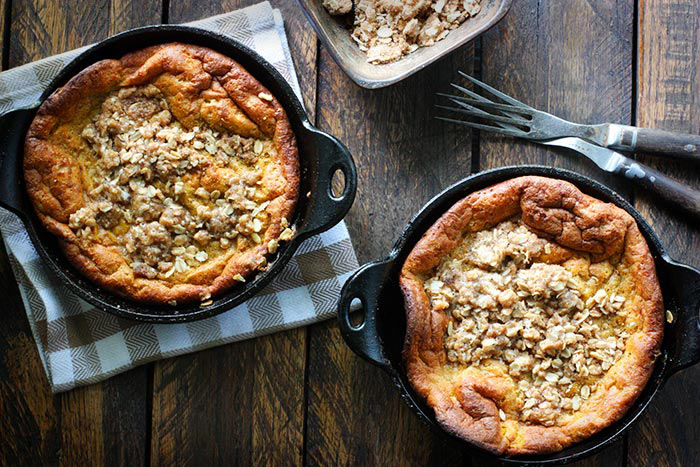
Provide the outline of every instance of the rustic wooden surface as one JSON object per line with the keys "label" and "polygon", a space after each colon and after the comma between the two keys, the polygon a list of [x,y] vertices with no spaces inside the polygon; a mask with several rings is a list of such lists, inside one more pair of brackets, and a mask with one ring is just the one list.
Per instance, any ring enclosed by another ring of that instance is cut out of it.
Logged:
{"label": "rustic wooden surface", "polygon": [[[700,6],[696,0],[647,0],[640,6],[639,19],[636,121],[638,125],[700,134]],[[630,433],[628,450],[630,464],[649,463],[655,465],[700,465],[700,405],[697,400],[700,387],[700,364],[673,377]],[[683,212],[671,212],[658,206],[650,196],[640,193],[636,200],[636,206],[662,236],[667,251],[671,256],[696,267],[700,267],[700,222],[691,220]],[[653,157],[643,157],[643,161],[696,188],[700,188],[700,167]]]}
{"label": "rustic wooden surface", "polygon": [[[412,214],[439,190],[477,170],[515,164],[539,164],[568,168],[594,177],[622,192],[655,226],[671,255],[700,267],[700,224],[664,207],[620,181],[601,173],[590,163],[566,152],[554,152],[523,142],[465,131],[433,120],[434,92],[447,89],[458,68],[479,74],[488,82],[535,106],[581,122],[610,121],[700,133],[700,5],[694,0],[515,1],[510,15],[480,39],[424,71],[388,89],[369,91],[358,88],[340,71],[291,0],[276,0],[271,3],[282,10],[307,109],[313,121],[345,142],[355,156],[359,174],[358,197],[347,221],[361,263],[384,256]],[[435,437],[403,404],[388,377],[347,350],[333,321],[146,365],[96,385],[51,396],[4,250],[0,246],[0,293],[4,298],[5,317],[0,330],[0,465],[43,464],[86,465],[277,464],[483,465],[489,463]],[[129,28],[147,24],[190,21],[255,3],[251,0],[101,0],[96,2],[33,0],[0,0],[3,69],[75,48]],[[700,465],[700,404],[697,399],[700,367],[679,373],[664,388],[644,416],[624,439],[579,465]],[[644,155],[643,161],[700,188],[700,168]]]}

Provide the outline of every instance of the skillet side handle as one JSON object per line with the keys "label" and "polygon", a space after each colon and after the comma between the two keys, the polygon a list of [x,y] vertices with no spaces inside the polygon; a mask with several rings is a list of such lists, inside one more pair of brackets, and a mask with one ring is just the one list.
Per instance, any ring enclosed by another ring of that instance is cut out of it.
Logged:
{"label": "skillet side handle", "polygon": [[[334,137],[318,130],[310,126],[307,130],[307,143],[305,148],[308,152],[307,156],[313,158],[315,162],[314,174],[311,178],[312,182],[310,193],[310,213],[303,225],[303,235],[307,237],[328,229],[342,220],[350,209],[355,198],[357,186],[357,174],[354,161],[347,147]],[[345,180],[345,185],[342,192],[337,198],[332,192],[331,185],[334,175],[338,169],[343,173]],[[299,196],[307,196],[307,193],[303,192]]]}
{"label": "skillet side handle", "polygon": [[9,112],[0,117],[0,206],[10,211],[24,219],[23,205],[22,200],[23,187],[21,182],[22,178],[22,160],[24,137],[25,130],[29,120],[35,111],[32,107],[31,109],[20,109]]}
{"label": "skillet side handle", "polygon": [[667,323],[666,328],[678,345],[678,350],[671,357],[669,364],[669,376],[683,369],[700,362],[700,271],[688,266],[671,261],[668,261],[670,268],[668,272],[677,288],[679,316],[675,316],[672,323]]}
{"label": "skillet side handle", "polygon": [[[384,369],[391,369],[390,363],[384,354],[377,327],[376,316],[378,312],[379,297],[386,279],[393,264],[391,260],[386,260],[381,262],[369,263],[363,266],[348,279],[342,290],[338,306],[338,321],[343,338],[351,349],[362,358]],[[364,316],[360,323],[354,324],[351,319],[351,314],[360,310],[350,310],[353,299],[359,299]]]}

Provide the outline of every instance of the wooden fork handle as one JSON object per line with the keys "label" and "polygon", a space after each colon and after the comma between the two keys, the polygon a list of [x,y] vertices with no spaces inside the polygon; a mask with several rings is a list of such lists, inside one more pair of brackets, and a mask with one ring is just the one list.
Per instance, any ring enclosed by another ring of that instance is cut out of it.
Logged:
{"label": "wooden fork handle", "polygon": [[623,163],[619,166],[616,172],[663,197],[666,201],[684,210],[700,219],[700,191],[696,190],[673,179],[653,168],[637,162],[631,159],[625,158]]}
{"label": "wooden fork handle", "polygon": [[613,149],[634,152],[643,152],[652,154],[662,154],[700,162],[700,135],[695,135],[672,132],[663,130],[617,125],[617,133],[613,127],[610,133],[612,137],[608,146]]}

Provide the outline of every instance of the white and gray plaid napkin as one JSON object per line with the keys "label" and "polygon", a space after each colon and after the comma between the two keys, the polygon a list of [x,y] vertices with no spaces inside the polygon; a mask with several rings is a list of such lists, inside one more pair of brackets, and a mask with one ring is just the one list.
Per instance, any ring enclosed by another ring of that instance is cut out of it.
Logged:
{"label": "white and gray plaid napkin", "polygon": [[[0,228],[44,367],[53,391],[58,392],[103,380],[144,363],[304,325],[330,317],[335,313],[336,299],[345,280],[358,265],[346,228],[342,222],[330,230],[305,241],[285,269],[259,294],[240,306],[214,317],[191,323],[153,325],[124,320],[102,312],[75,296],[44,267],[19,218],[0,208]],[[258,52],[278,69],[301,99],[300,90],[289,49],[280,12],[272,9],[268,1],[247,8],[195,22],[189,24],[230,36]],[[61,68],[84,49],[78,49],[0,73],[0,113],[33,105],[48,84]]]}

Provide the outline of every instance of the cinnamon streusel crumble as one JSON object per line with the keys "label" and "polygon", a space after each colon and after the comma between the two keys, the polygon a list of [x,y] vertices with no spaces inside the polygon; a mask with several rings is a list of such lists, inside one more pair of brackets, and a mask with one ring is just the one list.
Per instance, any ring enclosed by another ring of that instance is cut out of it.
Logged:
{"label": "cinnamon streusel crumble", "polygon": [[482,366],[500,366],[515,380],[524,402],[521,412],[505,415],[551,427],[559,419],[579,409],[605,372],[622,356],[626,339],[639,325],[636,318],[628,313],[627,301],[628,288],[624,281],[625,271],[607,261],[595,265],[597,275],[581,274],[591,263],[585,255],[575,255],[560,264],[547,263],[547,256],[560,257],[553,250],[562,250],[558,245],[538,237],[517,220],[508,220],[491,229],[467,235],[461,244],[448,256],[443,259],[434,276],[425,282],[425,288],[434,310],[443,310],[452,316],[444,339],[448,360],[455,363]]}
{"label": "cinnamon streusel crumble", "polygon": [[[367,60],[371,63],[377,64],[393,62],[421,47],[430,46],[446,37],[450,31],[456,28],[469,18],[480,12],[480,0],[408,0],[404,1],[388,0],[356,0],[354,11],[354,29],[351,36],[361,50],[367,54]],[[331,14],[346,14],[352,2],[330,2],[324,0],[324,4]]]}
{"label": "cinnamon streusel crumble", "polygon": [[[87,140],[97,156],[97,163],[89,169],[88,180],[92,182],[87,193],[86,205],[71,215],[69,224],[79,237],[96,235],[102,237],[105,243],[116,245],[129,260],[136,276],[166,279],[179,276],[234,245],[240,249],[246,244],[259,244],[268,222],[265,188],[260,186],[263,174],[259,161],[266,159],[272,149],[269,139],[247,138],[206,127],[187,129],[172,117],[162,93],[153,85],[119,89],[106,98],[99,113],[83,130],[81,136]],[[225,191],[217,189],[209,190],[194,182],[211,167],[230,170]]]}

